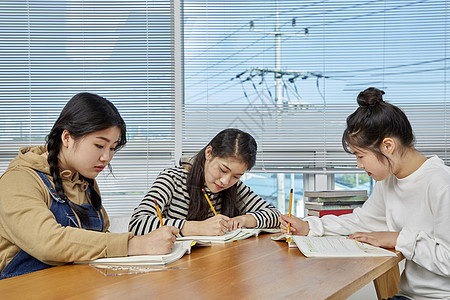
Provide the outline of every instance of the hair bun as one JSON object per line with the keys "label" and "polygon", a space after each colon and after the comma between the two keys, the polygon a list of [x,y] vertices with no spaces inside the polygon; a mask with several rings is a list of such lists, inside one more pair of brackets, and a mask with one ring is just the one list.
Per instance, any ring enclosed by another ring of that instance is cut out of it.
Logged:
{"label": "hair bun", "polygon": [[362,107],[370,106],[374,106],[380,103],[384,102],[382,97],[385,93],[385,92],[379,89],[372,87],[371,87],[359,93],[357,100],[358,105]]}

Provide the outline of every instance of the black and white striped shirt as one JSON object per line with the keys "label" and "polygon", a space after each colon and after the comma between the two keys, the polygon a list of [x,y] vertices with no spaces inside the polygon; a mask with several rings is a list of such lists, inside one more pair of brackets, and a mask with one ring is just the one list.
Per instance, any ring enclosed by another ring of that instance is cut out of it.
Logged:
{"label": "black and white striped shirt", "polygon": [[[158,228],[160,224],[155,204],[153,200],[156,199],[162,215],[164,225],[175,226],[181,230],[187,216],[190,201],[190,197],[186,186],[188,171],[180,164],[173,168],[169,168],[162,171],[156,179],[151,188],[139,205],[134,211],[129,226],[129,230],[137,235],[142,235]],[[267,228],[278,227],[280,224],[278,219],[280,212],[273,206],[254,193],[254,192],[240,180],[237,182],[238,208],[241,214],[251,214],[256,218],[257,222],[256,228]],[[205,191],[207,191],[212,204],[218,214],[221,212],[222,199],[217,196],[220,194],[213,194],[205,186]],[[215,216],[211,210],[210,217]]]}

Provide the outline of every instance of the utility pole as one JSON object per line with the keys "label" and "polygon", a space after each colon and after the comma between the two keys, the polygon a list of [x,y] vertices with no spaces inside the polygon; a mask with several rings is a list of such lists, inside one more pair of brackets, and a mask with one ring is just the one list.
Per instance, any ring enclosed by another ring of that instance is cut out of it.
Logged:
{"label": "utility pole", "polygon": [[[319,77],[322,75],[303,71],[287,71],[282,69],[282,49],[281,36],[308,37],[309,34],[308,29],[309,28],[305,28],[303,34],[295,33],[290,33],[282,32],[279,19],[279,13],[278,0],[276,0],[276,22],[275,26],[274,31],[257,30],[255,27],[254,21],[250,21],[250,31],[255,32],[259,32],[268,35],[274,35],[275,49],[275,69],[254,68],[249,71],[259,71],[265,73],[274,73],[275,85],[275,105],[277,109],[281,109],[283,105],[283,89],[285,84],[282,79],[283,75],[293,75],[297,77],[301,76],[303,77],[314,76]],[[292,26],[295,27],[296,20],[294,18],[292,21]],[[301,100],[299,95],[295,96]]]}
{"label": "utility pole", "polygon": [[[254,28],[254,23],[252,20],[250,23],[250,30],[254,32],[260,32],[267,35],[274,35],[275,45],[275,69],[270,71],[268,70],[264,70],[261,72],[274,72],[275,96],[275,106],[277,109],[277,111],[281,111],[284,105],[283,92],[284,83],[282,78],[285,73],[282,69],[282,51],[281,39],[282,35],[302,37],[308,37],[308,30],[309,29],[305,28],[305,34],[289,33],[285,33],[281,32],[281,29],[279,17],[279,11],[278,0],[276,0],[276,21],[274,31],[270,31],[258,30]],[[285,203],[285,182],[284,173],[277,173],[277,195],[278,209],[283,212],[286,212]],[[292,21],[292,26],[295,27],[295,18]],[[291,187],[293,187],[293,182],[291,182]],[[278,121],[279,115],[278,114],[277,119]],[[277,120],[277,124],[279,123]]]}
{"label": "utility pole", "polygon": [[[278,0],[276,0],[276,21],[274,37],[275,37],[275,69],[281,71],[282,67],[281,56],[281,35],[279,19],[279,13]],[[283,89],[282,74],[279,72],[275,72],[275,88],[276,92],[275,101],[278,109],[281,103],[283,106],[283,97],[282,93]]]}

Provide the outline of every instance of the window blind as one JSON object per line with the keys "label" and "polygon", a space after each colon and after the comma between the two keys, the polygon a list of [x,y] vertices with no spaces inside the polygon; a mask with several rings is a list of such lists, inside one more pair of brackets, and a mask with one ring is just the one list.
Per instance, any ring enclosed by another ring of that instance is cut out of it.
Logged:
{"label": "window blind", "polygon": [[74,94],[84,91],[100,94],[115,104],[127,124],[128,142],[125,148],[118,152],[112,160],[113,174],[108,175],[106,170],[97,177],[105,207],[109,214],[128,214],[139,204],[157,174],[165,167],[174,165],[174,71],[173,42],[173,6],[169,0],[141,1],[96,1],[92,0],[48,1],[1,1],[0,9],[0,173],[5,170],[10,160],[17,155],[19,147],[44,144],[45,138],[64,105]]}
{"label": "window blind", "polygon": [[402,108],[409,117],[416,135],[416,147],[426,155],[437,154],[450,165],[448,124],[449,66],[449,1],[400,1],[396,0],[374,1],[295,1],[283,0],[261,1],[246,1],[184,0],[185,94],[183,140],[183,152],[188,156],[199,150],[219,131],[228,127],[237,127],[253,134],[259,145],[258,160],[254,170],[267,170],[273,172],[301,172],[307,169],[356,168],[356,159],[342,150],[341,138],[347,116],[357,108],[356,99],[359,92],[371,86],[383,89],[386,93],[385,100]]}
{"label": "window blind", "polygon": [[[348,114],[355,110],[357,93],[372,85],[387,91],[384,99],[403,108],[411,120],[417,139],[417,147],[425,154],[439,154],[449,165],[448,148],[448,13],[448,1],[275,1],[201,0],[169,1],[41,1],[30,1],[1,1],[0,9],[0,173],[4,171],[21,146],[41,144],[63,106],[71,96],[82,91],[93,92],[110,99],[118,108],[127,123],[130,143],[112,159],[114,175],[101,174],[98,179],[106,208],[110,214],[130,213],[139,202],[161,169],[173,165],[180,155],[191,156],[204,146],[216,133],[227,127],[237,127],[254,134],[259,146],[258,160],[254,170],[306,172],[355,167],[355,159],[342,150],[340,139]],[[178,122],[177,114],[181,114],[183,122]]]}

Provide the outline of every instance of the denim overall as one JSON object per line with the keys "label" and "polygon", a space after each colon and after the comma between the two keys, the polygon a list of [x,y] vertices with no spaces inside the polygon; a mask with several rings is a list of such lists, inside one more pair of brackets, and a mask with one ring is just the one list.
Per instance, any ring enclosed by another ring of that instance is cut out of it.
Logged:
{"label": "denim overall", "polygon": [[[0,273],[0,279],[3,279],[20,275],[52,267],[52,265],[45,264],[22,250],[19,251]],[[69,205],[57,195],[56,191],[47,176],[40,172],[35,170],[47,187],[52,198],[50,209],[54,215],[57,222],[63,226],[80,227],[76,217]],[[102,213],[94,209],[90,203],[86,203],[81,206],[88,208],[89,221],[89,225],[84,224],[80,219],[81,228],[96,231],[102,231],[104,226],[104,222]],[[87,191],[90,200],[90,187],[88,186]]]}

